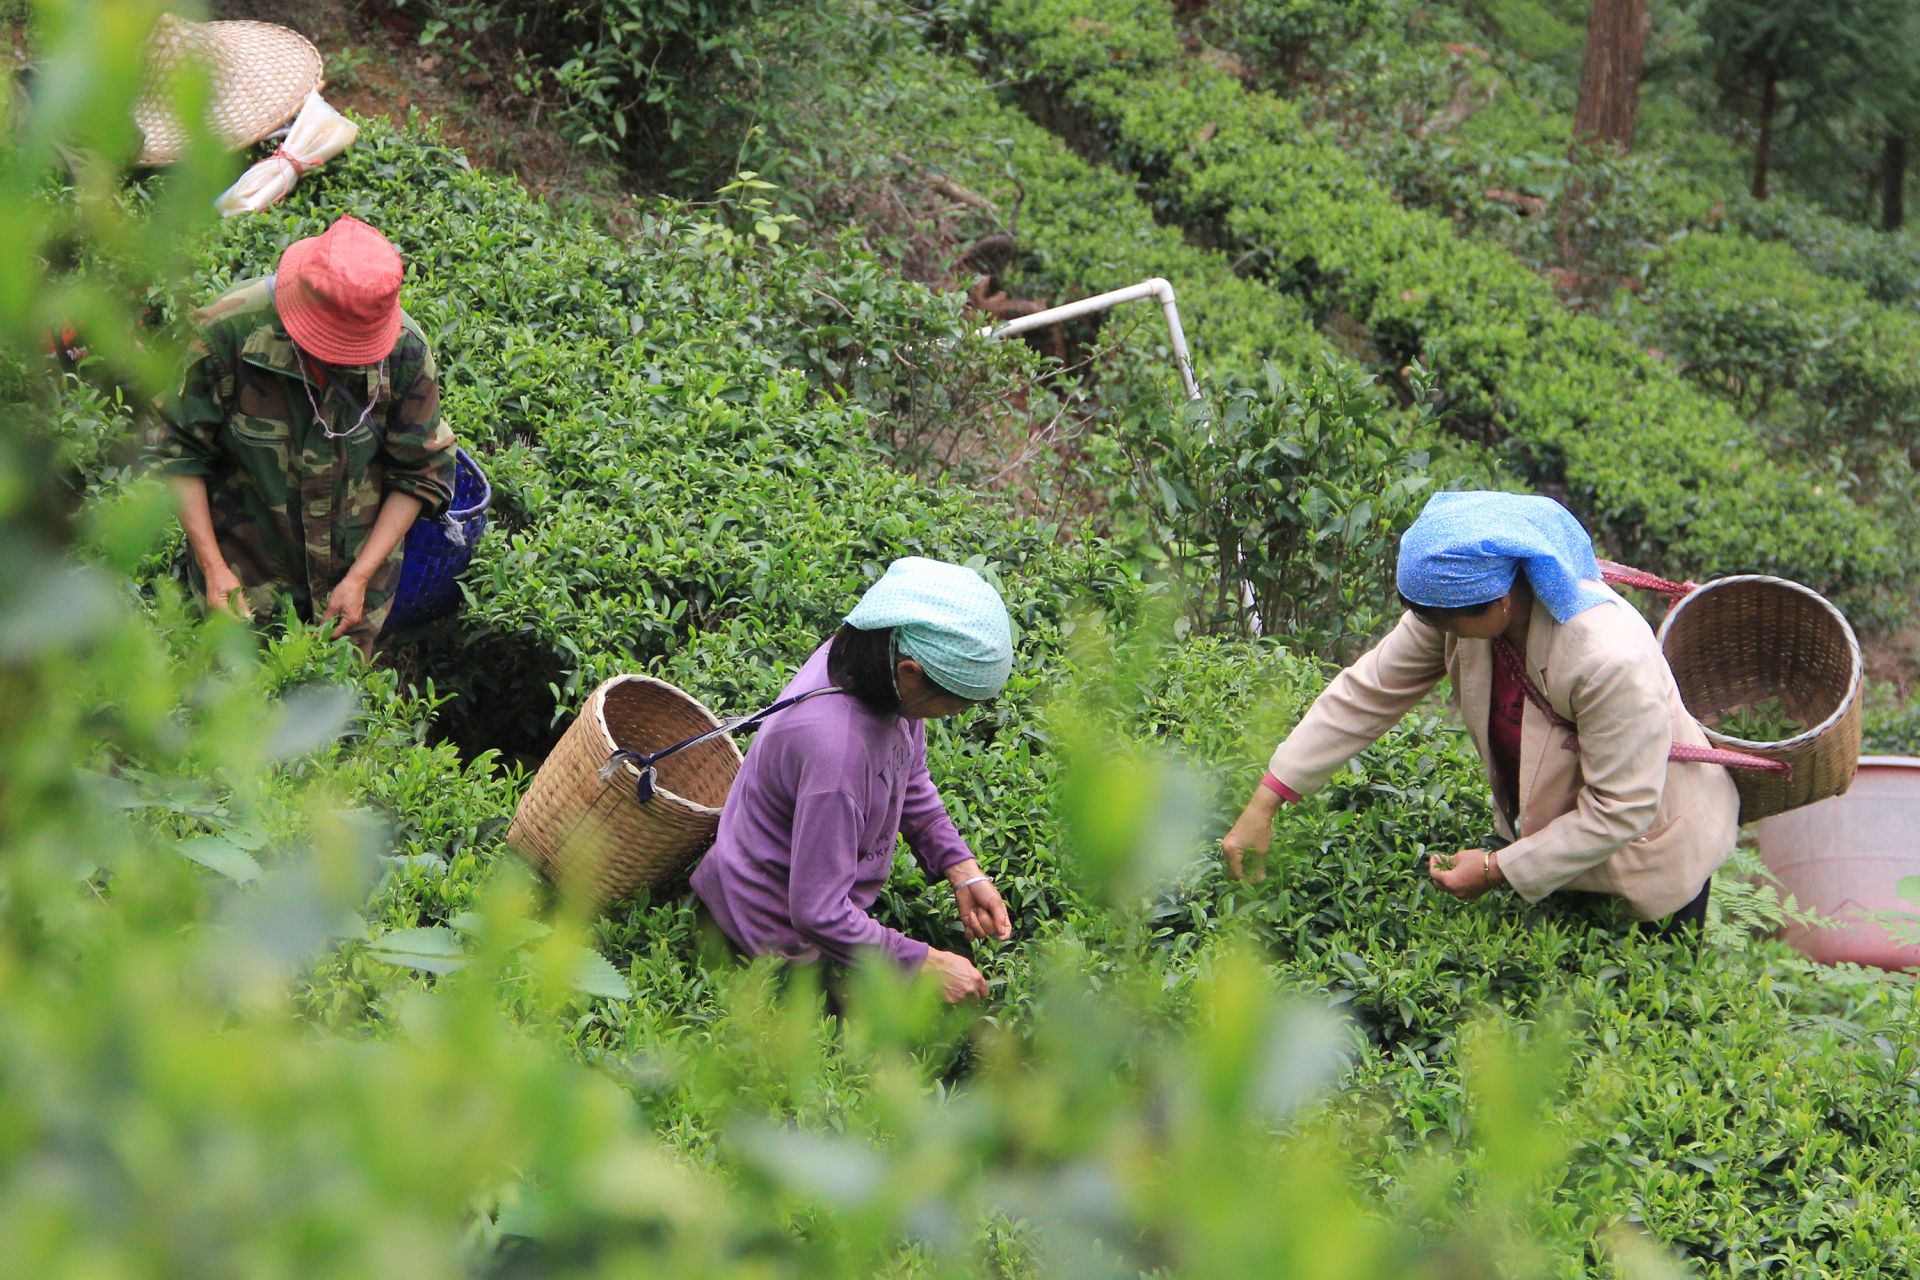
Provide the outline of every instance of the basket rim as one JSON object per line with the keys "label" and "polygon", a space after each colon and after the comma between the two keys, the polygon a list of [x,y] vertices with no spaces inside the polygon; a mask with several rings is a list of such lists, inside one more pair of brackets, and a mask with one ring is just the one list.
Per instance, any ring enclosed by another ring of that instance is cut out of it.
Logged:
{"label": "basket rim", "polygon": [[1678,617],[1694,602],[1713,590],[1735,584],[1757,583],[1788,588],[1814,600],[1838,623],[1847,643],[1851,669],[1851,677],[1847,693],[1828,716],[1792,737],[1775,741],[1750,740],[1720,733],[1702,724],[1701,729],[1713,744],[1737,749],[1785,751],[1804,746],[1816,740],[1844,719],[1859,702],[1863,680],[1863,655],[1855,632],[1842,611],[1820,593],[1798,582],[1768,574],[1740,574],[1716,578],[1700,585],[1676,602],[1662,621],[1657,636],[1664,657],[1668,635]]}
{"label": "basket rim", "polygon": [[450,519],[462,523],[489,510],[492,495],[490,481],[476,459],[464,448],[456,445],[456,472],[463,463],[480,480],[481,493],[477,501],[464,507],[450,507],[447,514]]}
{"label": "basket rim", "polygon": [[[713,728],[720,727],[721,721],[712,711],[686,691],[667,681],[643,674],[624,674],[610,677],[597,686],[587,702],[593,717],[592,722],[601,745],[609,756],[619,748],[607,725],[604,712],[606,696],[616,685],[633,682],[655,686],[669,691],[687,700]],[[722,812],[720,807],[706,805],[692,800],[656,782],[655,794],[667,797],[698,813],[716,815]],[[629,761],[621,761],[620,774],[629,784],[637,785],[641,772]],[[745,759],[729,734],[718,739],[732,752],[737,763]]]}

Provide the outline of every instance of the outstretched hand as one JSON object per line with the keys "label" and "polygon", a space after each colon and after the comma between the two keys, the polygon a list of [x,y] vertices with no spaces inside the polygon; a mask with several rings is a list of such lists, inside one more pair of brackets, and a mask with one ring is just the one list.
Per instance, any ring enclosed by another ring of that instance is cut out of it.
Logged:
{"label": "outstretched hand", "polygon": [[329,638],[339,638],[364,621],[367,581],[350,571],[336,586],[331,593],[326,607],[320,619],[322,623],[337,619],[329,634]]}
{"label": "outstretched hand", "polygon": [[1468,849],[1453,855],[1429,854],[1429,876],[1437,886],[1451,895],[1466,901],[1476,899],[1502,880],[1498,867],[1497,856],[1484,849]]}
{"label": "outstretched hand", "polygon": [[943,1000],[950,1004],[972,999],[983,999],[989,994],[989,986],[985,977],[971,961],[957,954],[929,947],[922,971],[939,984]]}
{"label": "outstretched hand", "polygon": [[1235,879],[1245,878],[1257,883],[1265,879],[1267,855],[1271,844],[1273,819],[1278,807],[1278,798],[1273,792],[1262,786],[1220,842],[1229,876]]}
{"label": "outstretched hand", "polygon": [[226,564],[220,564],[204,572],[207,602],[210,611],[227,612],[245,621],[251,621],[251,612],[247,603],[243,584],[237,575]]}
{"label": "outstretched hand", "polygon": [[969,939],[993,938],[1004,942],[1011,937],[1011,921],[1005,904],[992,880],[981,880],[975,883],[956,887],[956,901],[960,918]]}

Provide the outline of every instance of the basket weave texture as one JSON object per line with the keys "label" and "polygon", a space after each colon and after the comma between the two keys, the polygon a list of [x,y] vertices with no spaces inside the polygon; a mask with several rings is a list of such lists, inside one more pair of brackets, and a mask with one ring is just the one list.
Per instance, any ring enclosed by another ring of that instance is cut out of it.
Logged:
{"label": "basket weave texture", "polygon": [[171,90],[175,76],[186,65],[203,65],[210,80],[207,123],[214,138],[230,150],[252,144],[296,117],[308,94],[322,83],[323,65],[319,51],[300,33],[276,24],[242,20],[194,23],[170,14],[161,15],[146,45],[146,81],[131,111],[144,139],[138,165],[163,165],[179,158],[188,143],[188,131],[175,116]]}
{"label": "basket weave texture", "polygon": [[[1669,612],[1660,629],[1660,641],[1685,703],[1715,745],[1790,764],[1791,775],[1732,769],[1741,800],[1740,821],[1750,822],[1847,791],[1860,756],[1862,660],[1859,645],[1848,622],[1835,606],[1801,584],[1765,575],[1743,575],[1714,580],[1684,597]],[[1710,727],[1728,712],[1775,698],[1806,730],[1779,742],[1760,742],[1723,735]]]}
{"label": "basket weave texture", "polygon": [[743,759],[731,738],[720,736],[666,758],[656,766],[657,790],[649,804],[640,804],[635,793],[639,770],[625,761],[610,781],[601,781],[599,771],[617,749],[648,754],[717,726],[719,720],[699,702],[669,683],[641,675],[615,676],[598,687],[541,768],[517,808],[505,839],[565,890],[604,904],[674,880],[713,842],[722,806]]}
{"label": "basket weave texture", "polygon": [[441,520],[417,518],[405,540],[400,579],[382,634],[388,634],[453,613],[460,603],[459,578],[471,562],[476,544],[486,531],[491,497],[490,484],[476,461],[463,449],[456,449],[455,497],[446,518],[459,528],[461,540],[455,543]]}

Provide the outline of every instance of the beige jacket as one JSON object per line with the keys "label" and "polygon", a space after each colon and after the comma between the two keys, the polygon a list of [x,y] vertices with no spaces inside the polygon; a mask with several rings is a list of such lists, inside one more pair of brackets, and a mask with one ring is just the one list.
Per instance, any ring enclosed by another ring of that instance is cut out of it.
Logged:
{"label": "beige jacket", "polygon": [[[1672,741],[1708,745],[1704,733],[1685,708],[1652,630],[1633,608],[1609,590],[1609,600],[1559,624],[1544,604],[1534,604],[1525,658],[1530,677],[1560,715],[1578,726],[1577,739],[1529,702],[1525,706],[1518,787],[1519,823],[1495,807],[1500,833],[1514,841],[1498,854],[1506,880],[1526,899],[1534,902],[1563,887],[1622,896],[1640,918],[1659,918],[1687,904],[1734,847],[1738,824],[1738,796],[1727,769],[1716,765],[1668,762]],[[1273,775],[1303,796],[1318,788],[1349,759],[1382,735],[1446,677],[1452,678],[1451,702],[1461,715],[1484,762],[1491,761],[1488,730],[1494,660],[1490,641],[1456,640],[1409,612],[1382,641],[1332,681],[1270,759]]]}

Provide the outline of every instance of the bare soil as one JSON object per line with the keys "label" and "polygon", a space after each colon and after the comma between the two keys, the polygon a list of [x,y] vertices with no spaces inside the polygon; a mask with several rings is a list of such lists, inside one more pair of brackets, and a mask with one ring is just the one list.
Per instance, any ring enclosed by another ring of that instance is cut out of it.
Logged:
{"label": "bare soil", "polygon": [[464,60],[454,48],[422,46],[416,14],[371,0],[211,0],[212,17],[276,22],[299,30],[321,50],[325,63],[325,93],[330,103],[363,119],[381,117],[402,125],[425,122],[479,166],[513,175],[539,195],[583,200],[598,210],[615,231],[630,227],[638,203],[650,193],[638,186],[633,175],[571,144],[543,118],[543,104],[523,97],[514,86],[510,67]]}

